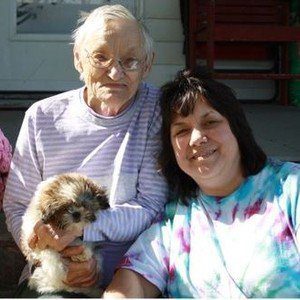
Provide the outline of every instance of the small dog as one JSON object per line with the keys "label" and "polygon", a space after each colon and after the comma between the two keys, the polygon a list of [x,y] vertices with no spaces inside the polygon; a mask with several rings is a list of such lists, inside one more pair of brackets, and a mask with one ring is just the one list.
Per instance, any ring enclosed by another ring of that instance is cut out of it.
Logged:
{"label": "small dog", "polygon": [[[21,246],[27,260],[33,265],[38,264],[29,280],[29,287],[33,288],[40,293],[50,293],[62,291],[81,293],[91,296],[101,296],[101,292],[100,288],[77,288],[71,287],[63,283],[66,278],[66,268],[59,252],[49,248],[43,250],[37,249],[31,249],[28,245],[29,238],[36,223],[41,220],[45,223],[67,232],[82,230],[84,226],[96,220],[95,213],[100,209],[105,209],[109,208],[109,202],[105,190],[90,179],[82,175],[75,173],[66,173],[60,175],[54,176],[40,183],[23,217],[21,237]],[[85,249],[81,255],[73,256],[70,258],[74,261],[80,262],[88,260],[92,257],[92,249],[91,244],[88,244],[77,238],[73,244],[76,245],[84,244]]]}

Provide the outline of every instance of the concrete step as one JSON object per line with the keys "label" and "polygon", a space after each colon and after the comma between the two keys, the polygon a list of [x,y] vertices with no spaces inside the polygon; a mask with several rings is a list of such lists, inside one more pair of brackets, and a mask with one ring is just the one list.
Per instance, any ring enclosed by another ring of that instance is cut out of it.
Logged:
{"label": "concrete step", "polygon": [[300,107],[290,106],[284,106],[273,104],[243,104],[246,115],[252,129],[257,142],[264,150],[268,156],[272,156],[287,161],[300,162]]}

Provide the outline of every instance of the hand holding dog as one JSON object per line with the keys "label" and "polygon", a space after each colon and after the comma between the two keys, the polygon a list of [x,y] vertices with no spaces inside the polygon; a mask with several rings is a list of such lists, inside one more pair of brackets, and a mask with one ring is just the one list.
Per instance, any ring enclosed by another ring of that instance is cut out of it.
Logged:
{"label": "hand holding dog", "polygon": [[[96,213],[100,210],[109,209],[109,201],[104,188],[85,176],[75,173],[66,173],[51,177],[40,183],[23,217],[21,244],[24,248],[23,252],[30,263],[36,266],[29,278],[28,286],[41,294],[55,293],[63,291],[82,294],[92,297],[100,297],[102,292],[99,286],[99,273],[98,262],[93,255],[94,245],[79,238],[83,233],[84,227],[97,219]],[[99,255],[99,267],[102,259]]]}
{"label": "hand holding dog", "polygon": [[[81,246],[71,246],[66,248],[60,252],[63,257],[68,269],[66,279],[64,282],[67,285],[75,287],[90,287],[97,283],[99,280],[100,273],[97,261],[94,257],[86,261],[82,262],[75,262],[70,259],[73,256],[80,255],[84,250],[84,246],[80,245]],[[99,296],[100,298],[100,293]]]}
{"label": "hand holding dog", "polygon": [[35,224],[33,235],[30,237],[29,244],[30,248],[34,249],[36,247],[40,249],[45,249],[49,247],[61,253],[67,266],[67,275],[66,279],[64,283],[70,286],[77,287],[89,287],[94,285],[99,279],[99,271],[96,259],[92,258],[84,262],[73,262],[70,258],[75,255],[80,255],[84,250],[84,245],[74,246],[67,246],[74,241],[77,237],[82,235],[82,232],[64,232],[54,227],[49,224],[44,224],[41,220]]}
{"label": "hand holding dog", "polygon": [[38,221],[34,227],[34,231],[29,239],[28,244],[31,249],[38,248],[42,250],[48,247],[53,249],[59,252],[66,248],[66,247],[78,237],[82,235],[82,231],[74,232],[76,231],[69,232],[63,231],[53,227],[51,224],[45,224],[41,221]]}

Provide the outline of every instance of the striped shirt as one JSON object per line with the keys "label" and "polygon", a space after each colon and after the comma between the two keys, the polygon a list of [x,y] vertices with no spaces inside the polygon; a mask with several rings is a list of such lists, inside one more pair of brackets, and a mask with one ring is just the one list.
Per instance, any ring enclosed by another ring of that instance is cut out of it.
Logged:
{"label": "striped shirt", "polygon": [[103,264],[102,268],[105,285],[110,281],[115,266],[135,238],[145,229],[149,226],[157,214],[161,211],[166,200],[166,183],[156,170],[157,155],[160,145],[160,136],[161,120],[158,99],[158,89],[142,82],[135,99],[128,108],[118,115],[113,117],[104,117],[97,114],[87,106],[83,98],[83,88],[66,92],[37,102],[30,107],[25,115],[16,145],[7,184],[4,200],[4,208],[8,227],[18,245],[20,241],[20,232],[23,215],[39,183],[51,176],[66,172],[78,172],[87,176],[107,187],[112,208],[98,213],[96,222],[86,227],[84,231],[84,240],[93,242],[97,242],[97,248],[103,257]]}

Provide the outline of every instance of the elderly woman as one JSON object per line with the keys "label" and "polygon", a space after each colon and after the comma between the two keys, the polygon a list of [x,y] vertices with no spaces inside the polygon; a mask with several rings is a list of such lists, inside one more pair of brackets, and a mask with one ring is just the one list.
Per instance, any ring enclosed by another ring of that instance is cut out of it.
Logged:
{"label": "elderly woman", "polygon": [[105,293],[105,297],[156,297],[161,293],[165,296],[175,298],[229,298],[300,297],[300,260],[299,249],[300,201],[299,197],[300,177],[300,166],[294,163],[276,161],[268,158],[256,143],[239,103],[229,88],[205,75],[198,72],[185,71],[180,73],[175,80],[164,86],[161,98],[163,125],[163,147],[160,158],[161,167],[173,193],[173,200],[166,207],[164,217],[141,235],[125,256],[122,266]]}
{"label": "elderly woman", "polygon": [[[39,183],[51,176],[66,172],[77,172],[89,176],[108,188],[110,200],[111,209],[99,212],[96,222],[74,236],[63,233],[40,222],[35,225],[32,236],[28,242],[31,247],[51,247],[62,252],[65,258],[83,250],[79,247],[65,247],[71,243],[76,236],[83,235],[84,240],[96,243],[96,251],[102,255],[103,261],[100,272],[101,286],[106,286],[111,280],[115,266],[136,237],[151,224],[153,220],[162,209],[166,199],[166,184],[156,170],[156,155],[160,145],[160,132],[161,124],[158,100],[158,89],[142,81],[150,70],[153,58],[152,40],[147,31],[126,8],[119,5],[106,5],[92,11],[74,32],[74,64],[86,86],[35,103],[26,113],[16,145],[4,200],[4,207],[8,227],[17,242],[20,246],[20,231],[23,214]],[[66,283],[71,286],[84,287],[93,285],[98,279],[96,259],[81,263],[69,262]]]}

